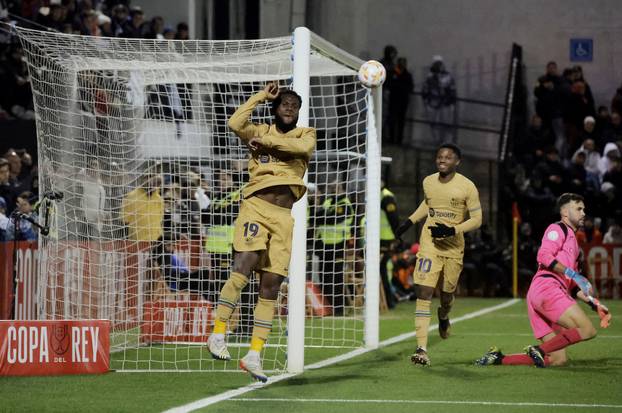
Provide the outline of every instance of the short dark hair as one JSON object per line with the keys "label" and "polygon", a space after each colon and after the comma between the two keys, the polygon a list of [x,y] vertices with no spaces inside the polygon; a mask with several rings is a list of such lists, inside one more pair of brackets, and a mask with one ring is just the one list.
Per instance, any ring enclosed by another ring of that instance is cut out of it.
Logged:
{"label": "short dark hair", "polygon": [[17,198],[21,198],[27,201],[31,205],[37,201],[37,195],[36,195],[29,191],[22,191],[17,197]]}
{"label": "short dark hair", "polygon": [[557,212],[561,211],[561,208],[567,204],[573,201],[578,202],[584,202],[584,197],[578,194],[574,193],[563,193],[565,194],[560,195],[556,202]]}
{"label": "short dark hair", "polygon": [[302,106],[302,97],[299,95],[294,91],[290,89],[280,89],[280,91],[278,95],[272,102],[272,106],[271,111],[272,115],[276,115],[276,111],[280,104],[281,104],[283,96],[288,95],[294,96],[298,101],[300,106]]}
{"label": "short dark hair", "polygon": [[452,143],[442,143],[438,148],[436,152],[438,154],[439,151],[444,148],[452,150],[460,160],[461,158],[461,152],[460,148],[456,145]]}

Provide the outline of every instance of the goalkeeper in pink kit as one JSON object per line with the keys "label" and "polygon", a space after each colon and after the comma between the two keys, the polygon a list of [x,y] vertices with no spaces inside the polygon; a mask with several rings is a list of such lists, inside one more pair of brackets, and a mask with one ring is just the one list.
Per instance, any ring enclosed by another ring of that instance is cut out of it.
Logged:
{"label": "goalkeeper in pink kit", "polygon": [[596,337],[596,330],[588,317],[575,300],[576,298],[586,303],[599,314],[602,327],[606,328],[611,318],[608,309],[592,296],[592,286],[586,278],[578,272],[580,251],[575,235],[578,228],[583,225],[585,214],[584,197],[571,193],[565,193],[558,198],[557,205],[562,220],[550,225],[545,231],[537,257],[539,268],[532,280],[527,296],[527,304],[530,323],[535,337],[540,340],[542,344],[526,346],[524,353],[505,355],[494,346],[475,363],[481,365],[533,365],[540,367],[563,365],[567,360],[565,348],[570,345]]}

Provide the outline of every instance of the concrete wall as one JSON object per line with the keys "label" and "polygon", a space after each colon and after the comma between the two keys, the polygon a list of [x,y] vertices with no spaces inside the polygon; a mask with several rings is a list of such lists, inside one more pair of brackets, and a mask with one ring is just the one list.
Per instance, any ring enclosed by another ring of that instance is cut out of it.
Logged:
{"label": "concrete wall", "polygon": [[[556,60],[561,68],[571,64],[569,60],[569,38],[586,37],[594,39],[594,62],[581,64],[594,92],[597,104],[608,103],[622,80],[622,8],[620,0],[525,0],[518,2],[511,0],[441,0],[432,2],[421,0],[314,0],[308,2],[306,20],[312,30],[348,51],[363,58],[378,58],[386,44],[394,44],[402,55],[408,58],[417,85],[421,82],[433,55],[443,55],[447,66],[456,76],[460,95],[501,101],[504,92],[511,44],[515,42],[523,46],[529,86],[533,84],[548,60]],[[289,34],[289,12],[292,2],[287,0],[262,0],[262,33],[274,36]],[[269,23],[269,29],[263,26]]]}

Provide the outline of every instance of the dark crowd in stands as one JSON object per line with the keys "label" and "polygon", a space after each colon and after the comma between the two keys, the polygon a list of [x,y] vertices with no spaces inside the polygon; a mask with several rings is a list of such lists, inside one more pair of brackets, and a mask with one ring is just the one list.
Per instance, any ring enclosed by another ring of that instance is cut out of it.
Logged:
{"label": "dark crowd in stands", "polygon": [[622,231],[620,226],[622,219],[622,86],[612,93],[610,102],[595,102],[590,85],[580,65],[567,68],[560,73],[555,62],[548,62],[545,73],[539,77],[534,90],[535,113],[532,117],[525,136],[519,137],[514,159],[508,168],[508,179],[505,195],[518,205],[523,224],[522,230],[539,240],[547,225],[557,219],[557,214],[553,207],[557,197],[566,191],[584,195],[587,215],[584,228],[577,233],[580,243],[596,243],[617,244],[622,243]]}
{"label": "dark crowd in stands", "polygon": [[[31,26],[38,29],[46,28],[64,33],[109,37],[189,40],[189,29],[187,23],[181,21],[174,27],[169,25],[162,16],[149,16],[147,11],[138,6],[132,6],[129,0],[7,0],[5,9],[0,8],[0,21],[7,23],[15,21],[22,26]],[[3,91],[0,95],[0,121],[13,118],[29,120],[34,119],[34,114],[30,81],[22,47],[13,36],[5,31],[0,31],[0,83]]]}

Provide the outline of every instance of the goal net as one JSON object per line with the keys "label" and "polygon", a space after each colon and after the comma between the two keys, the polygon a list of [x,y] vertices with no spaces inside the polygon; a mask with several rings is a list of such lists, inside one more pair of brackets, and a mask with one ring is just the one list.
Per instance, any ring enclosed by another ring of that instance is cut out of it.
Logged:
{"label": "goal net", "polygon": [[[291,339],[304,337],[304,352],[311,355],[315,348],[348,349],[374,344],[373,314],[377,312],[377,228],[368,224],[378,202],[379,155],[370,156],[374,114],[371,93],[357,82],[356,70],[362,62],[311,33],[309,51],[299,55],[293,37],[237,41],[162,41],[78,36],[16,28],[27,57],[34,95],[39,151],[40,192],[63,192],[64,199],[53,201],[50,234],[39,242],[39,268],[30,283],[20,279],[19,288],[32,288],[31,313],[37,319],[107,319],[111,321],[111,368],[118,370],[234,371],[246,352],[252,327],[252,311],[258,297],[257,278],[245,289],[229,326],[228,339],[232,362],[213,361],[205,345],[211,330],[219,291],[230,273],[232,225],[238,212],[242,187],[247,181],[248,150],[227,127],[227,121],[236,108],[270,81],[278,81],[281,87],[294,87],[302,78],[304,103],[299,123],[317,128],[317,147],[309,168],[309,193],[294,210],[297,225],[289,287],[282,288],[272,333],[263,355],[265,371],[284,371],[292,354]],[[271,122],[270,106],[262,103],[252,115],[253,122]],[[294,73],[298,55],[306,63],[306,74]],[[291,318],[296,305],[302,317],[297,323]],[[373,308],[365,308],[370,292]],[[293,290],[304,292],[296,299]]]}

